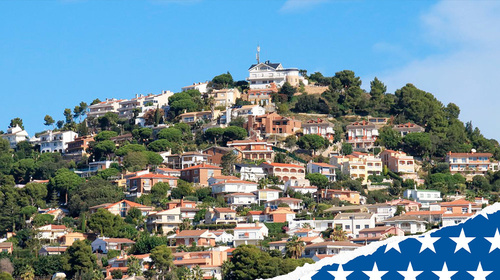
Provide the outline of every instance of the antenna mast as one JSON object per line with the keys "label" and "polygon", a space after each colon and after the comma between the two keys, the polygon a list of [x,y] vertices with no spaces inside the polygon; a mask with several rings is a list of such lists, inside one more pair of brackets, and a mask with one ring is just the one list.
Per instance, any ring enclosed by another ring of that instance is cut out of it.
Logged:
{"label": "antenna mast", "polygon": [[257,64],[261,63],[260,62],[260,45],[258,45],[257,48],[257,52],[256,56]]}

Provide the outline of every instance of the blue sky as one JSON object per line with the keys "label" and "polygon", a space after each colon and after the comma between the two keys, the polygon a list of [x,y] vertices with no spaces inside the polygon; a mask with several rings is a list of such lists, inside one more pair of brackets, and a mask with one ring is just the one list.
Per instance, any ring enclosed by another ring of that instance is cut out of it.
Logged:
{"label": "blue sky", "polygon": [[47,113],[56,119],[63,119],[63,108],[72,108],[81,101],[89,103],[96,98],[130,98],[137,94],[158,93],[162,90],[179,91],[181,87],[195,82],[208,80],[229,70],[235,79],[245,79],[250,64],[254,63],[256,45],[260,43],[262,60],[281,62],[286,67],[295,67],[329,75],[344,69],[354,70],[363,80],[364,88],[376,76],[386,83],[392,92],[409,82],[424,90],[431,92],[444,103],[455,102],[462,110],[461,117],[463,121],[472,120],[487,137],[500,139],[500,128],[496,106],[500,101],[496,86],[500,73],[500,3],[493,1],[329,1],[325,0],[221,1],[195,0],[97,1],[64,0],[60,1],[0,1],[0,93],[3,101],[0,113],[0,129],[6,130],[11,118],[21,117],[29,134],[44,130],[43,118]]}

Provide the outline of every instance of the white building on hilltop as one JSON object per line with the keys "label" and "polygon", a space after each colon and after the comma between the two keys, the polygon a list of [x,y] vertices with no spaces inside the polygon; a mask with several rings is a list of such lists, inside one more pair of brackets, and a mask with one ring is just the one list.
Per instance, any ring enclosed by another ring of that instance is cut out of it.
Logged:
{"label": "white building on hilltop", "polygon": [[289,82],[293,86],[298,86],[301,81],[304,85],[308,85],[308,80],[301,76],[297,68],[285,68],[279,63],[271,63],[270,61],[260,62],[257,57],[257,64],[250,65],[249,72],[249,76],[247,79],[250,85],[250,89],[261,89],[270,88],[273,82],[277,87],[281,87],[285,82]]}
{"label": "white building on hilltop", "polygon": [[78,136],[78,134],[72,131],[62,131],[54,132],[50,130],[45,133],[39,136],[40,142],[40,152],[45,153],[49,152],[50,153],[54,152],[65,153],[68,147],[68,143],[74,141]]}
{"label": "white building on hilltop", "polygon": [[19,142],[28,140],[28,133],[17,125],[16,126],[8,128],[7,133],[1,135],[2,138],[7,140],[8,142],[9,140],[10,148],[14,149],[18,146],[17,145]]}

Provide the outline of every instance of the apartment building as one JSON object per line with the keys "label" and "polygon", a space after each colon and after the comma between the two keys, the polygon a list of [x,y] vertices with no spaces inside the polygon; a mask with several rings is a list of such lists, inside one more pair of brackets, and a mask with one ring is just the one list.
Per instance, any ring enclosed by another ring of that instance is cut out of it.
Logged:
{"label": "apartment building", "polygon": [[261,179],[265,178],[265,173],[263,167],[252,164],[234,164],[234,172],[240,174],[240,179],[243,180],[255,181],[256,182],[260,180]]}
{"label": "apartment building", "polygon": [[213,110],[215,111],[210,111],[192,112],[184,113],[178,116],[179,120],[179,122],[189,124],[194,124],[199,121],[211,121],[218,118],[219,114],[220,116],[221,114],[220,110]]}
{"label": "apartment building", "polygon": [[152,211],[147,218],[146,225],[149,231],[153,231],[160,232],[166,234],[171,231],[178,227],[182,222],[181,217],[181,208],[179,207],[174,208],[156,212]]}
{"label": "apartment building", "polygon": [[486,174],[488,170],[498,171],[498,164],[493,164],[495,163],[489,159],[493,156],[491,153],[479,153],[475,152],[467,153],[456,153],[448,152],[446,156],[445,160],[449,165],[450,172],[453,174],[458,173],[465,175],[475,176],[476,175],[482,175]]}
{"label": "apartment building", "polygon": [[235,149],[242,153],[242,159],[256,160],[260,159],[273,160],[274,152],[272,148],[272,144],[265,141],[255,140],[248,139],[250,140],[236,140],[227,142],[227,146]]}
{"label": "apartment building", "polygon": [[130,119],[134,116],[134,112],[138,113],[137,117],[141,119],[146,111],[159,108],[165,108],[168,104],[168,98],[174,94],[173,92],[169,91],[161,91],[163,92],[157,95],[152,94],[144,95],[136,95],[136,97],[129,100],[124,100],[119,102],[118,114],[120,118]]}
{"label": "apartment building", "polygon": [[259,204],[262,202],[265,202],[274,200],[279,198],[279,193],[282,192],[282,191],[274,189],[260,189],[256,191],[257,195],[257,199]]}
{"label": "apartment building", "polygon": [[166,238],[175,240],[177,246],[182,245],[191,246],[193,242],[198,246],[215,246],[215,240],[216,236],[208,230],[183,230],[171,236],[169,236]]}
{"label": "apartment building", "polygon": [[304,180],[305,178],[305,167],[293,164],[277,163],[269,163],[265,162],[265,163],[260,164],[265,170],[268,175],[277,176],[279,180],[286,182],[286,181],[291,180],[295,180],[299,179]]}
{"label": "apartment building", "polygon": [[223,106],[224,107],[230,107],[236,103],[236,98],[241,98],[241,94],[239,90],[236,88],[227,88],[225,89],[217,90],[213,90],[209,93],[208,94],[209,97],[213,97],[215,107]]}
{"label": "apartment building", "polygon": [[98,118],[103,116],[107,113],[114,113],[118,114],[118,110],[120,107],[120,102],[124,102],[129,100],[123,99],[107,99],[106,97],[106,100],[95,104],[88,107],[88,112],[86,113],[88,118]]}
{"label": "apartment building", "polygon": [[93,142],[94,140],[92,135],[88,135],[84,136],[77,137],[72,141],[67,143],[66,155],[81,157],[84,155],[87,155],[87,152],[86,152],[89,147],[89,143]]}
{"label": "apartment building", "polygon": [[333,156],[330,160],[330,164],[335,166],[339,168],[343,174],[349,175],[352,179],[356,179],[361,178],[364,185],[368,182],[368,176],[373,175],[378,175],[382,174],[383,170],[383,164],[381,159],[372,155],[358,152],[354,152],[350,155],[344,156]]}
{"label": "apartment building", "polygon": [[268,88],[258,89],[249,89],[246,93],[242,94],[242,99],[246,101],[248,101],[252,104],[258,104],[262,106],[270,105],[272,102],[272,94],[277,93],[278,91],[276,84],[272,83],[270,83]]}
{"label": "apartment building", "polygon": [[277,209],[278,208],[280,204],[287,204],[290,209],[294,211],[299,211],[303,209],[303,203],[302,205],[303,200],[294,198],[286,197],[282,197],[274,200],[269,200],[265,202],[265,206],[273,209]]}
{"label": "apartment building", "polygon": [[236,217],[237,212],[233,209],[229,208],[215,208],[211,209],[208,209],[208,211],[206,211],[205,218],[205,223],[208,224],[237,224],[238,222],[237,215]]}
{"label": "apartment building", "polygon": [[302,123],[302,130],[304,135],[308,135],[308,134],[321,136],[326,139],[327,139],[333,143],[335,131],[334,130],[334,124],[331,123],[319,118],[315,119],[317,120],[310,120],[304,123]]}
{"label": "apartment building", "polygon": [[250,116],[257,116],[264,115],[265,113],[265,109],[259,105],[245,105],[241,106],[236,106],[232,109],[231,114],[232,118],[241,117],[247,119],[249,115]]}
{"label": "apartment building", "polygon": [[78,136],[78,134],[72,131],[62,131],[54,132],[50,130],[39,136],[40,140],[40,153],[48,153],[57,152],[65,154],[68,147],[68,143],[74,141]]}
{"label": "apartment building", "polygon": [[351,124],[346,126],[347,136],[347,143],[351,144],[354,149],[360,149],[360,150],[372,148],[374,144],[377,139],[379,134],[375,124],[363,120],[363,121],[351,123]]}
{"label": "apartment building", "polygon": [[402,174],[407,177],[410,176],[416,178],[415,163],[413,156],[410,156],[405,153],[401,151],[396,151],[387,149],[381,152],[379,156],[382,160],[383,164],[390,170],[396,173]]}
{"label": "apartment building", "polygon": [[301,129],[301,122],[292,118],[282,116],[274,112],[259,116],[248,116],[248,120],[244,127],[249,131],[249,135],[252,136],[256,135],[264,138],[268,138],[275,135],[277,136],[286,137],[290,135],[293,135]]}
{"label": "apartment building", "polygon": [[263,89],[270,88],[273,82],[277,87],[281,87],[285,82],[289,82],[293,86],[298,86],[301,81],[304,85],[308,85],[308,80],[301,76],[297,68],[284,68],[281,63],[271,63],[269,60],[264,62],[260,62],[256,64],[251,65],[249,69],[249,76],[247,79],[250,85],[250,89]]}
{"label": "apartment building", "polygon": [[225,195],[224,198],[227,204],[230,205],[230,208],[235,209],[239,206],[245,206],[249,207],[253,204],[257,204],[257,196],[253,193],[232,193]]}
{"label": "apartment building", "polygon": [[340,213],[335,216],[334,221],[334,226],[341,226],[343,230],[350,234],[354,237],[358,237],[360,230],[364,229],[373,228],[375,227],[375,216],[370,213]]}

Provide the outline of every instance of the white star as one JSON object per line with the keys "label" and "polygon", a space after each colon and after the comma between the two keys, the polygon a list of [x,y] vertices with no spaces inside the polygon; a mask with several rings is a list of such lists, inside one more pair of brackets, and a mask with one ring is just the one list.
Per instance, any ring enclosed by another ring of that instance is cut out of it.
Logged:
{"label": "white star", "polygon": [[399,245],[399,242],[388,242],[386,246],[384,254],[385,253],[386,253],[392,249],[393,249],[399,252],[400,254],[401,252]]}
{"label": "white star", "polygon": [[497,227],[494,237],[485,237],[486,241],[487,239],[491,244],[491,245],[489,253],[490,253],[494,250],[498,248],[499,250],[500,248],[500,235],[498,229]]}
{"label": "white star", "polygon": [[445,261],[443,267],[441,271],[431,271],[439,277],[439,280],[451,280],[451,277],[457,273],[459,271],[449,271],[447,267],[446,263]]}
{"label": "white star", "polygon": [[342,265],[343,264],[339,264],[337,271],[328,271],[334,278],[336,280],[346,280],[347,276],[348,276],[354,271],[344,271]]}
{"label": "white star", "polygon": [[455,253],[461,249],[463,249],[462,248],[470,253],[469,243],[474,239],[476,238],[474,237],[467,237],[465,236],[463,228],[462,229],[459,237],[450,237],[456,244]]}
{"label": "white star", "polygon": [[474,280],[486,280],[486,277],[494,271],[483,271],[483,269],[480,262],[479,261],[478,267],[476,271],[466,271],[474,277]]}
{"label": "white star", "polygon": [[416,280],[416,277],[422,273],[424,271],[414,271],[412,266],[410,262],[406,271],[398,271],[398,273],[404,276],[404,280]]}
{"label": "white star", "polygon": [[369,276],[369,280],[381,280],[382,276],[386,274],[389,271],[379,271],[377,265],[375,261],[372,271],[364,271],[362,272]]}
{"label": "white star", "polygon": [[435,253],[436,253],[434,246],[434,243],[440,239],[440,237],[431,237],[430,234],[429,234],[422,237],[416,239],[421,242],[421,248],[419,253],[423,252],[427,248]]}

